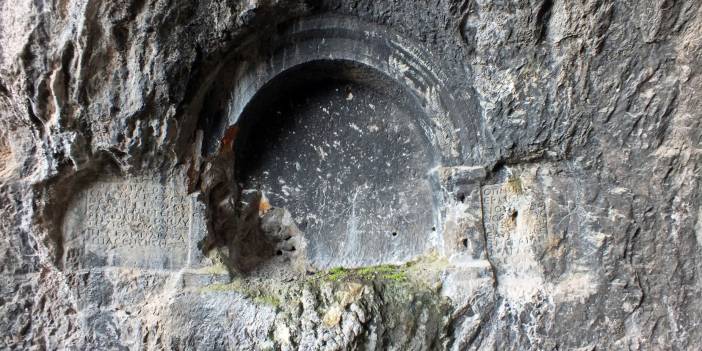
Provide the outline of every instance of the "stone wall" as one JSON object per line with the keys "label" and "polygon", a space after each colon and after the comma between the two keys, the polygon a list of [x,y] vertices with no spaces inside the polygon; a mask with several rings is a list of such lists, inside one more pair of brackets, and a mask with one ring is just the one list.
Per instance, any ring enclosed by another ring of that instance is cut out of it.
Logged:
{"label": "stone wall", "polygon": [[[67,1],[0,2],[0,276],[0,349],[453,349],[697,349],[702,342],[700,296],[702,205],[700,196],[702,11],[699,1],[476,1],[472,0],[402,1],[331,0],[285,1],[146,0],[121,2]],[[293,122],[275,124],[278,110]]]}

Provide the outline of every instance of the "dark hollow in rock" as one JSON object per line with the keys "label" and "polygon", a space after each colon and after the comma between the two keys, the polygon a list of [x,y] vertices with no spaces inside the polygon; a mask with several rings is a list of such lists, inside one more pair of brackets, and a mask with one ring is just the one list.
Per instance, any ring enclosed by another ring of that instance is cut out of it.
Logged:
{"label": "dark hollow in rock", "polygon": [[[424,114],[417,102],[394,81],[365,66],[348,61],[330,60],[305,64],[284,72],[263,87],[245,109],[240,119],[240,132],[236,147],[237,178],[244,189],[261,189],[273,207],[288,208],[298,226],[304,222],[310,262],[320,268],[342,265],[356,266],[406,260],[424,251],[428,244],[429,228],[433,227],[432,184],[427,172],[432,166],[432,155],[429,141],[419,124]],[[402,240],[392,240],[398,233],[402,233]]]}

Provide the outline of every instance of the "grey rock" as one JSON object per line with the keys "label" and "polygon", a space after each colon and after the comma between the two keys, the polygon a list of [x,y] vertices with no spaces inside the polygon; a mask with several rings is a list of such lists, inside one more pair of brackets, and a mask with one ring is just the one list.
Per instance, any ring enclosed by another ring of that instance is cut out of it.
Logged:
{"label": "grey rock", "polygon": [[418,1],[321,0],[309,1],[128,1],[123,3],[66,0],[0,3],[0,271],[0,349],[404,350],[541,349],[698,349],[702,343],[700,291],[702,224],[700,173],[702,142],[702,61],[702,5],[697,1]]}

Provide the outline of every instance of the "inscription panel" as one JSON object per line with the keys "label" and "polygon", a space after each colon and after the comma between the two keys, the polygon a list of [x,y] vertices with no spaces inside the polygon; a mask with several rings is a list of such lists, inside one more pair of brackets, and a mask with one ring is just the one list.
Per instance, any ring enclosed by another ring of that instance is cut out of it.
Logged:
{"label": "inscription panel", "polygon": [[185,189],[172,181],[164,183],[154,179],[138,179],[134,180],[116,180],[96,182],[76,196],[70,206],[64,221],[64,268],[76,269],[106,266],[118,266],[163,269],[181,268],[187,265],[191,232],[191,228],[193,199],[186,195]]}
{"label": "inscription panel", "polygon": [[507,269],[511,271],[529,269],[536,263],[534,259],[536,246],[540,245],[546,231],[545,210],[543,201],[535,192],[526,192],[519,181],[511,181],[503,184],[483,186],[481,193],[483,212],[483,220],[486,236],[487,250],[499,270]]}

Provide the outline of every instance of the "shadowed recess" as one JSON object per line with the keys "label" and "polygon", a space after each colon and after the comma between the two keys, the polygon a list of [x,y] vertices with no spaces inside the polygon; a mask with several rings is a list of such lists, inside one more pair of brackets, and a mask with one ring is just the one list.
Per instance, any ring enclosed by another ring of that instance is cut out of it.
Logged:
{"label": "shadowed recess", "polygon": [[365,66],[350,61],[318,61],[295,67],[279,75],[260,90],[244,110],[240,120],[241,132],[236,145],[237,178],[243,189],[261,189],[273,206],[287,208],[309,242],[308,253],[311,264],[320,268],[343,265],[352,266],[404,261],[423,252],[429,245],[429,236],[433,227],[432,184],[427,174],[433,162],[432,147],[418,121],[426,118],[417,102],[394,81]]}

